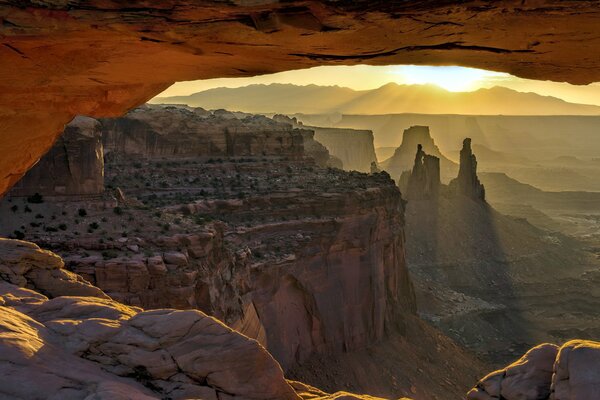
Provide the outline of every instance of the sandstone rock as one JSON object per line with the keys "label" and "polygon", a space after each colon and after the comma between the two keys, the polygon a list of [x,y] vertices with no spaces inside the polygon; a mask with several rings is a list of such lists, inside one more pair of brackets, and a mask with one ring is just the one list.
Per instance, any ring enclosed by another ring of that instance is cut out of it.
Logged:
{"label": "sandstone rock", "polygon": [[458,175],[459,176],[449,183],[450,190],[456,194],[466,196],[476,200],[483,201],[485,200],[485,190],[483,186],[480,182],[477,176],[477,160],[471,149],[471,138],[466,138],[463,142],[463,146],[460,153],[460,166]]}
{"label": "sandstone rock", "polygon": [[93,296],[103,298],[109,298],[99,289],[91,285],[79,276],[63,269],[64,263],[60,257],[53,253],[42,250],[35,244],[28,242],[0,238],[0,277],[6,281],[18,286],[31,288],[41,292],[51,297],[63,295]]}
{"label": "sandstone rock", "polygon": [[550,397],[551,400],[574,400],[593,399],[597,398],[600,392],[600,343],[596,342],[581,340],[574,340],[566,343],[560,348],[554,367],[554,374],[552,384],[552,393]]}
{"label": "sandstone rock", "polygon": [[[105,297],[57,297],[50,299],[29,289],[21,288],[5,281],[13,277],[2,273],[0,284],[0,378],[3,394],[10,398],[110,399],[121,398],[125,399],[186,398],[191,395],[211,399],[220,398],[220,394],[242,399],[300,399],[285,380],[281,368],[262,346],[199,311],[156,310],[143,312],[139,309],[126,306]],[[41,264],[47,260],[51,267],[62,266],[62,261],[51,253],[43,253],[35,246],[25,242],[4,240],[2,251],[14,271],[21,266],[20,273],[26,273],[34,260]]]}
{"label": "sandstone rock", "polygon": [[[599,67],[587,56],[597,51],[598,39],[586,36],[583,32],[593,32],[599,23],[595,5],[588,2],[550,2],[526,4],[516,0],[482,6],[476,1],[417,4],[410,2],[388,3],[383,7],[373,2],[247,2],[194,4],[181,0],[133,9],[116,4],[106,9],[104,2],[93,0],[84,4],[52,1],[28,2],[26,8],[9,2],[0,9],[5,47],[0,48],[3,74],[0,81],[2,118],[0,157],[0,194],[4,192],[49,149],[67,122],[77,115],[101,116],[118,115],[154,96],[176,81],[231,76],[242,76],[344,62],[348,64],[456,64],[508,72],[522,77],[585,84],[600,80]],[[572,52],[572,39],[585,44],[586,51]],[[555,27],[552,36],[539,34],[547,26]],[[248,43],[259,44],[250,49]]]}
{"label": "sandstone rock", "polygon": [[245,114],[239,116],[224,110],[212,113],[199,113],[187,107],[145,105],[131,111],[123,117],[114,119],[102,119],[103,141],[106,153],[112,156],[137,156],[146,158],[165,157],[196,157],[200,156],[223,157],[260,156],[278,156],[301,157],[304,152],[304,136],[308,135],[312,140],[312,134],[293,128],[288,124],[276,122],[264,116]]}
{"label": "sandstone rock", "polygon": [[[552,344],[542,344],[533,348],[517,361],[503,369],[493,372],[480,380],[475,388],[468,393],[467,400],[491,400],[495,399],[518,400],[536,400],[553,399],[560,400],[592,399],[597,392],[598,380],[590,379],[591,386],[585,387],[587,385],[576,386],[582,383],[575,378],[571,387],[570,374],[574,373],[581,377],[589,377],[597,371],[597,364],[581,365],[573,365],[567,360],[571,349],[580,345],[587,349],[592,349],[597,345],[591,342],[573,341],[567,343],[560,348]],[[596,348],[587,354],[596,354]],[[569,388],[576,387],[575,392],[571,392]],[[577,397],[577,390],[582,390],[579,392],[581,397]]]}
{"label": "sandstone rock", "polygon": [[345,129],[339,128],[329,128],[306,126],[306,128],[314,130],[316,140],[324,145],[332,156],[339,158],[345,170],[353,170],[361,172],[370,172],[371,163],[377,161],[374,148],[373,135],[372,131],[368,130]]}
{"label": "sandstone rock", "polygon": [[417,147],[417,151],[412,171],[403,173],[400,180],[400,187],[406,193],[407,199],[411,200],[434,199],[438,196],[441,188],[440,173],[440,162],[439,158],[432,155],[425,154],[420,143]]}
{"label": "sandstone rock", "polygon": [[180,266],[184,266],[188,264],[188,257],[184,254],[180,252],[166,252],[163,254],[163,258],[165,262],[165,263]]}
{"label": "sandstone rock", "polygon": [[415,149],[420,145],[424,153],[439,158],[440,174],[445,183],[451,177],[456,174],[457,168],[456,164],[444,156],[440,151],[430,134],[429,127],[425,126],[413,126],[403,131],[402,141],[401,145],[396,149],[392,157],[380,163],[382,169],[388,172],[394,179],[399,180],[403,171],[410,171],[415,164]]}

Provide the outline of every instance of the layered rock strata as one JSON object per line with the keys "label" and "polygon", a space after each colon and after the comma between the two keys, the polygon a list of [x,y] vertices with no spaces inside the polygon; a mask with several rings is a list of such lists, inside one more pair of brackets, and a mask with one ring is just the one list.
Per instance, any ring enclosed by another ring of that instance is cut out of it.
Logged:
{"label": "layered rock strata", "polygon": [[[414,296],[404,261],[403,200],[395,184],[386,173],[363,174],[318,166],[319,157],[311,157],[305,147],[304,134],[314,132],[261,116],[172,106],[145,106],[115,120],[101,120],[106,154],[106,180],[108,189],[104,199],[95,200],[73,197],[34,205],[13,196],[2,204],[6,224],[1,229],[4,234],[25,235],[64,254],[68,267],[108,293],[114,299],[144,308],[171,307],[184,309],[197,308],[222,319],[264,344],[286,369],[306,359],[310,354],[357,349],[381,340],[387,332],[402,324],[402,315],[415,313]],[[325,160],[329,153],[320,145]]]}
{"label": "layered rock strata", "polygon": [[[65,399],[181,399],[198,398],[214,400],[228,399],[285,400],[349,398],[364,398],[346,393],[330,395],[304,384],[286,381],[278,364],[259,343],[232,330],[219,321],[196,310],[161,309],[146,311],[118,303],[81,279],[61,269],[59,257],[30,243],[0,239],[0,265],[3,271],[0,278],[0,377],[2,397],[14,399],[48,398]],[[29,276],[32,271],[62,271],[73,283],[88,288],[75,295],[60,297],[64,279],[59,275],[48,276],[47,285],[58,290],[48,297],[24,286],[31,286]]]}
{"label": "layered rock strata", "polygon": [[270,155],[275,156],[300,157],[304,155],[304,137],[302,131],[285,124],[278,123],[266,117],[248,114],[240,116],[223,110],[211,112],[199,108],[151,106],[147,105],[133,110],[121,118],[107,119],[101,120],[103,128],[103,140],[106,154],[114,152],[130,156],[138,156],[147,158],[170,157],[234,157]]}

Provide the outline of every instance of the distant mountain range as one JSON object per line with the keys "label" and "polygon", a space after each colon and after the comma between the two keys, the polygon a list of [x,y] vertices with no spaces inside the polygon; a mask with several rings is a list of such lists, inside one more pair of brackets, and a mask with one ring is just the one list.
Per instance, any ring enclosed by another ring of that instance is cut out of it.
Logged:
{"label": "distant mountain range", "polygon": [[468,92],[450,92],[434,85],[402,85],[390,83],[376,89],[360,91],[338,86],[323,86],[313,85],[301,86],[290,84],[259,84],[236,88],[216,88],[185,96],[163,97],[153,98],[152,103],[186,104],[190,106],[212,109],[224,109],[254,113],[315,114],[333,113],[352,114],[386,114],[409,113],[483,115],[600,115],[600,106],[570,103],[556,97],[544,96],[534,93],[525,93],[502,87],[496,87]]}

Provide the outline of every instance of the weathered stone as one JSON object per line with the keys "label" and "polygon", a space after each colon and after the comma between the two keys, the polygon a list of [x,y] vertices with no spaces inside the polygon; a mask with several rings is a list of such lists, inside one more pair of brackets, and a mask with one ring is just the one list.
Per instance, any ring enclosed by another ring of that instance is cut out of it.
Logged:
{"label": "weathered stone", "polygon": [[457,167],[455,163],[444,156],[440,151],[430,134],[429,127],[425,126],[413,126],[403,131],[401,146],[396,149],[392,157],[381,162],[381,168],[389,173],[395,179],[401,181],[401,175],[406,171],[411,171],[415,164],[415,149],[420,145],[423,152],[438,159],[440,174],[441,178],[446,182],[457,172]]}
{"label": "weathered stone", "polygon": [[449,187],[450,191],[457,195],[462,195],[480,201],[485,201],[485,191],[484,187],[480,182],[477,176],[477,161],[475,155],[472,153],[470,137],[463,140],[463,146],[460,152],[460,164],[458,176],[457,178],[450,182]]}
{"label": "weathered stone", "polygon": [[440,159],[432,155],[425,154],[420,143],[417,147],[414,164],[412,171],[405,171],[401,176],[399,185],[402,191],[406,194],[406,198],[410,200],[435,199],[439,195],[441,187],[440,172]]}

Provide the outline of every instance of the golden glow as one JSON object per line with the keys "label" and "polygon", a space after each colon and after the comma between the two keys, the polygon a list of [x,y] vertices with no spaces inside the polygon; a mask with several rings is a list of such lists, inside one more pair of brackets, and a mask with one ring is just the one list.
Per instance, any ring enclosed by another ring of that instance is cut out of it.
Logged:
{"label": "golden glow", "polygon": [[402,77],[403,83],[410,84],[433,84],[449,91],[458,92],[462,92],[475,90],[481,87],[481,84],[488,80],[496,78],[509,78],[509,74],[470,68],[456,67],[411,66],[398,66],[396,73]]}
{"label": "golden glow", "polygon": [[375,66],[358,65],[354,66],[324,66],[245,78],[225,78],[183,82],[176,83],[156,97],[187,95],[216,87],[239,87],[254,84],[289,83],[299,85],[307,85],[312,84],[326,86],[336,85],[357,90],[365,90],[374,89],[391,82],[402,84],[433,84],[450,91],[470,91],[497,86],[501,86],[523,92],[533,92],[541,95],[557,97],[569,102],[576,103],[600,105],[600,84],[596,83],[585,86],[580,86],[557,82],[529,80],[515,77],[510,74],[471,68],[451,66],[416,66],[412,65],[394,66]]}

